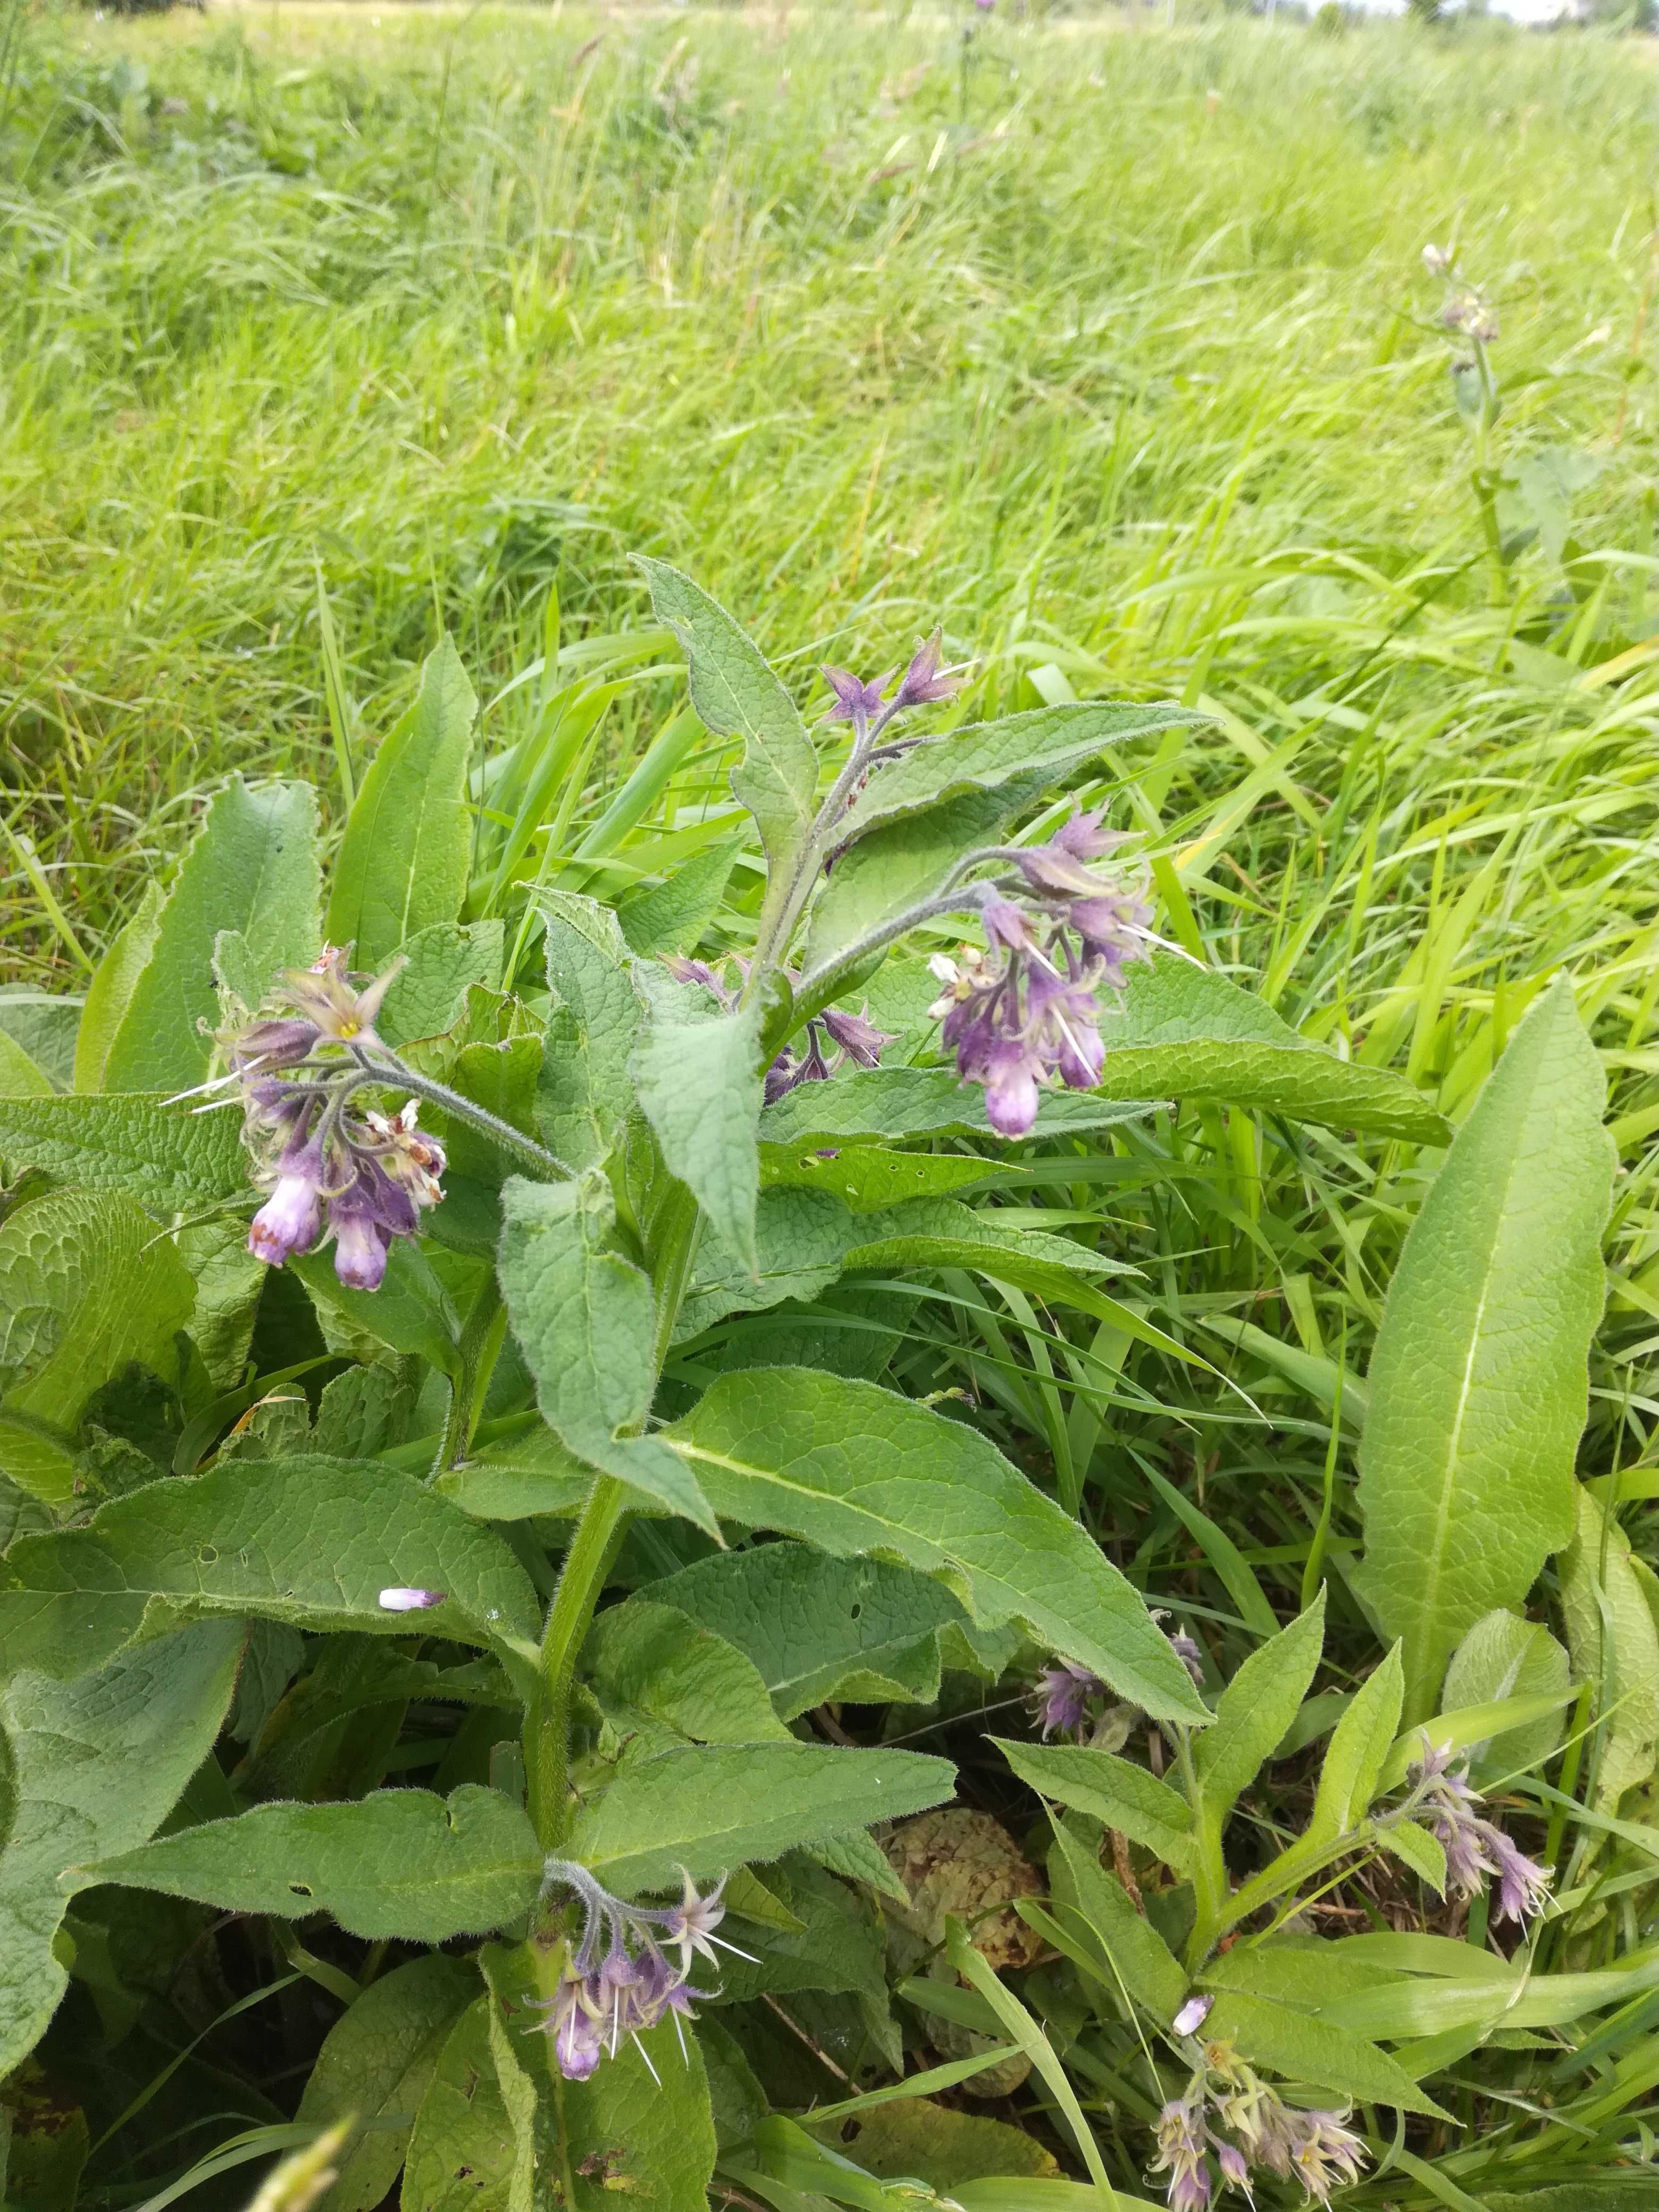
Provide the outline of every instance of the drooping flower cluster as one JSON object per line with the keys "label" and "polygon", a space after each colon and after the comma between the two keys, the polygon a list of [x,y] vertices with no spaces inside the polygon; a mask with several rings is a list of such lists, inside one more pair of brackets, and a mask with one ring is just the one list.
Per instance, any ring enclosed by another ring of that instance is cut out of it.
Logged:
{"label": "drooping flower cluster", "polygon": [[[1154,2174],[1167,2174],[1166,2197],[1172,2212],[1205,2212],[1219,2183],[1252,2198],[1250,2170],[1261,2167],[1282,2180],[1297,2179],[1307,2202],[1328,2203],[1334,2188],[1357,2181],[1369,2154],[1364,2143],[1346,2124],[1346,2112],[1304,2109],[1289,2105],[1224,2043],[1202,2045],[1203,2062],[1194,2072],[1182,2097],[1165,2104],[1159,2115]],[[1196,2008],[1185,2007],[1176,2027]]]}
{"label": "drooping flower cluster", "polygon": [[[1034,1711],[1044,1741],[1056,1733],[1071,1735],[1081,1744],[1094,1736],[1101,1709],[1110,1695],[1108,1686],[1091,1670],[1063,1659],[1059,1659],[1039,1674],[1033,1697]],[[1170,1646],[1186,1668],[1195,1686],[1203,1686],[1203,1654],[1195,1640],[1182,1632],[1166,1635]],[[1154,1613],[1155,1620],[1165,1617],[1162,1613]]]}
{"label": "drooping flower cluster", "polygon": [[556,2065],[568,2080],[588,2080],[606,2054],[614,2056],[624,2037],[633,2040],[654,2073],[639,2035],[672,2016],[684,2052],[683,2020],[693,2018],[692,2003],[708,1995],[690,1986],[689,1978],[695,1956],[715,1962],[719,1949],[749,1957],[713,1934],[724,1917],[723,1880],[706,1896],[699,1893],[687,1874],[681,1901],[665,1909],[630,1905],[608,1893],[586,1869],[575,1863],[550,1857],[544,1867],[544,1897],[560,1888],[568,1891],[582,1911],[581,1933],[569,1947],[564,1973],[553,1996],[528,2002],[548,2015],[536,2030],[550,2037]]}
{"label": "drooping flower cluster", "polygon": [[1423,248],[1422,259],[1427,274],[1445,283],[1446,295],[1439,318],[1442,327],[1452,334],[1465,336],[1480,344],[1493,343],[1500,335],[1498,319],[1480,290],[1461,271],[1451,252],[1431,244]]}
{"label": "drooping flower cluster", "polygon": [[243,1104],[245,1139],[254,1158],[254,1181],[270,1194],[252,1222],[247,1246],[253,1255],[275,1267],[332,1238],[337,1276],[349,1287],[374,1291],[381,1284],[392,1238],[415,1235],[422,1210],[440,1201],[446,1155],[435,1140],[418,1131],[413,1097],[395,1115],[353,1103],[353,1094],[374,1080],[374,1053],[389,1059],[374,1032],[374,1021],[401,962],[372,979],[348,973],[343,952],[330,948],[309,970],[290,972],[283,978],[280,1007],[220,1038]]}
{"label": "drooping flower cluster", "polygon": [[987,1115],[994,1129],[1010,1138],[1028,1134],[1036,1117],[1041,1086],[1058,1081],[1071,1090],[1091,1090],[1099,1083],[1104,1058],[1097,994],[1102,986],[1121,991],[1126,962],[1150,957],[1152,908],[1144,900],[1144,881],[1103,877],[1088,866],[1123,842],[1122,834],[1106,830],[1099,811],[1078,814],[1041,847],[1006,848],[994,856],[1012,860],[1024,880],[1019,902],[988,886],[981,896],[981,915],[989,951],[967,947],[957,960],[938,955],[929,963],[946,989],[928,1012],[943,1024],[942,1040],[955,1054],[960,1075],[984,1086]]}
{"label": "drooping flower cluster", "polygon": [[[891,1034],[880,1031],[867,1018],[867,1008],[854,1015],[831,1007],[825,1009],[807,1023],[804,1047],[786,1046],[768,1066],[764,1080],[764,1103],[771,1105],[802,1083],[826,1080],[846,1066],[877,1068],[882,1048],[892,1040]],[[679,981],[697,983],[713,994],[728,1012],[737,1006],[738,993],[729,987],[722,974],[702,961],[675,957],[665,963]],[[738,958],[733,962],[746,983],[750,965]],[[800,980],[798,975],[787,971],[792,987]]]}
{"label": "drooping flower cluster", "polygon": [[1528,1859],[1494,1823],[1477,1814],[1474,1808],[1484,1802],[1467,1780],[1467,1764],[1451,1772],[1452,1750],[1435,1748],[1425,1735],[1423,1760],[1407,1771],[1408,1796],[1401,1811],[1425,1822],[1444,1850],[1448,1881],[1459,1895],[1472,1897],[1484,1889],[1488,1877],[1497,1877],[1498,1888],[1492,1917],[1521,1923],[1542,1910],[1548,1895],[1551,1873]]}

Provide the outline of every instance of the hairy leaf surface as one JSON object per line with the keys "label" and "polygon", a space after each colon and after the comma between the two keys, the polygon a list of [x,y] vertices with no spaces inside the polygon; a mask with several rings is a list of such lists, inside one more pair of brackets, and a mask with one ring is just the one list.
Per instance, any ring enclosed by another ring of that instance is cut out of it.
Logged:
{"label": "hairy leaf surface", "polygon": [[725,1375],[686,1418],[662,1436],[694,1468],[716,1513],[805,1538],[838,1557],[879,1550],[945,1579],[984,1626],[1023,1620],[1043,1644],[1097,1673],[1151,1713],[1201,1723],[1208,1717],[1181,1664],[1137,1594],[1074,1522],[1023,1478],[983,1437],[928,1408],[871,1385],[807,1370],[768,1369]]}
{"label": "hairy leaf surface", "polygon": [[1461,1638],[1487,1611],[1521,1603],[1547,1558],[1573,1535],[1573,1458],[1587,1408],[1587,1350],[1605,1298],[1599,1246],[1609,1200],[1614,1148],[1601,1123],[1605,1086],[1600,1060],[1577,1017],[1570,981],[1563,976],[1529,1010],[1464,1126],[1408,1234],[1389,1292],[1370,1367],[1358,1498],[1365,1521],[1365,1549],[1355,1584],[1389,1634],[1403,1639],[1408,1722],[1430,1714],[1446,1662]]}

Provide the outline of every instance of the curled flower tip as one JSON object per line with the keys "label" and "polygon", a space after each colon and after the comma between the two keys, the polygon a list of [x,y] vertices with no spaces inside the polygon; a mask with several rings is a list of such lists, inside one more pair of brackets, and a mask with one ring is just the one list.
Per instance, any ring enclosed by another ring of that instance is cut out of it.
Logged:
{"label": "curled flower tip", "polygon": [[1029,1135],[1036,1118],[1040,1100],[1036,1075],[1038,1065],[1024,1045],[1016,1040],[994,1040],[985,1047],[981,1058],[987,1119],[996,1132],[1010,1140]]}
{"label": "curled flower tip", "polygon": [[1111,830],[1103,827],[1103,810],[1092,810],[1077,813],[1054,832],[1049,844],[1085,863],[1098,859],[1130,839],[1128,832]]}
{"label": "curled flower tip", "polygon": [[894,1041],[893,1034],[880,1031],[867,1019],[867,1005],[857,1016],[830,1008],[825,1009],[821,1018],[829,1036],[854,1065],[871,1070],[878,1066],[881,1048]]}
{"label": "curled flower tip", "polygon": [[1523,1923],[1528,1917],[1540,1912],[1548,1899],[1552,1873],[1525,1856],[1513,1842],[1492,1823],[1482,1822],[1486,1842],[1498,1877],[1499,1887],[1494,1917]]}
{"label": "curled flower tip", "polygon": [[286,1149],[276,1164],[275,1188],[254,1217],[248,1233],[248,1252],[269,1266],[280,1266],[294,1255],[306,1253],[314,1245],[322,1231],[320,1189],[325,1170],[321,1148],[315,1139],[306,1139]]}
{"label": "curled flower tip", "polygon": [[315,1024],[295,1017],[277,1017],[257,1020],[223,1038],[231,1067],[239,1074],[290,1066],[307,1058],[321,1035]]}
{"label": "curled flower tip", "polygon": [[1206,1995],[1194,1995],[1188,1998],[1176,2015],[1172,2025],[1174,2033],[1184,2036],[1194,2035],[1203,2023],[1213,2004],[1213,1997]]}
{"label": "curled flower tip", "polygon": [[825,665],[821,670],[837,702],[826,718],[831,721],[866,722],[884,707],[883,687],[891,672],[866,684],[847,670]]}
{"label": "curled flower tip", "polygon": [[428,1610],[441,1605],[446,1600],[444,1592],[421,1588],[391,1587],[379,1592],[378,1603],[380,1609],[396,1613]]}
{"label": "curled flower tip", "polygon": [[1255,2198],[1250,2186],[1249,2165],[1241,2150],[1234,2144],[1218,2142],[1214,2144],[1218,2164],[1224,2179],[1229,2187],[1242,2191],[1254,2207]]}
{"label": "curled flower tip", "polygon": [[[957,671],[941,670],[942,633],[938,628],[919,649],[909,663],[893,702],[894,710],[944,700],[953,696],[960,689],[964,678]],[[975,3],[988,12],[995,0],[975,0]]]}
{"label": "curled flower tip", "polygon": [[1358,2179],[1370,2154],[1363,2140],[1345,2126],[1346,2112],[1315,2111],[1287,2112],[1291,2132],[1296,2139],[1289,2165],[1309,2199],[1328,2203],[1333,2187],[1349,2185]]}
{"label": "curled flower tip", "polygon": [[1195,1686],[1202,1688],[1204,1677],[1203,1653],[1196,1640],[1181,1632],[1170,1636],[1169,1642],[1176,1656],[1182,1661]]}
{"label": "curled flower tip", "polygon": [[1036,1712],[1043,1741],[1056,1732],[1073,1734],[1080,1741],[1089,1730],[1088,1702],[1105,1696],[1105,1684],[1090,1671],[1061,1660],[1039,1674],[1035,1699]]}
{"label": "curled flower tip", "polygon": [[1030,921],[1019,907],[1005,899],[988,897],[981,907],[981,917],[988,939],[993,947],[1002,946],[1011,950],[1030,951],[1036,947],[1036,937]]}

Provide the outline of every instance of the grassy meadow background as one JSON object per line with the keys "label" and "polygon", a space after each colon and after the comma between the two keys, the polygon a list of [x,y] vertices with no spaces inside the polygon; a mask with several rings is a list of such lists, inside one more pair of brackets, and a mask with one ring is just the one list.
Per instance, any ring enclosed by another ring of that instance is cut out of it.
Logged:
{"label": "grassy meadow background", "polygon": [[[1166,933],[1259,991],[1311,1038],[1407,1070],[1457,1119],[1541,983],[1566,968],[1607,1066],[1622,1161],[1583,1472],[1616,1474],[1632,1534],[1651,1558],[1659,1401],[1659,1032],[1654,295],[1659,278],[1659,75],[1644,41],[1376,23],[1333,34],[1244,20],[985,19],[895,9],[469,9],[276,4],[118,22],[0,5],[0,975],[13,995],[73,993],[228,769],[309,774],[342,817],[319,592],[338,647],[334,714],[359,765],[447,625],[485,702],[485,749],[520,738],[554,586],[566,658],[649,617],[630,551],[672,558],[744,619],[807,695],[817,659],[884,668],[940,620],[952,659],[975,660],[975,712],[1108,693],[1203,704],[1213,722],[1108,766],[1115,820],[1148,833]],[[1037,1191],[1054,1226],[1098,1220],[1144,1278],[1153,1317],[1227,1368],[1249,1400],[1102,1331],[1087,1358],[1032,1310],[963,1291],[931,1306],[897,1376],[911,1389],[970,1387],[999,1440],[1078,1509],[1134,1575],[1242,1653],[1251,1587],[1283,1613],[1356,1543],[1350,1450],[1328,1401],[1336,1362],[1361,1376],[1387,1279],[1433,1158],[1210,1112],[1156,1118]],[[1368,2204],[1462,2205],[1583,2177],[1650,2152],[1659,2001],[1650,1992],[1583,2038],[1516,2057],[1514,2093],[1494,2103],[1447,2077],[1461,2123],[1359,2193]],[[726,805],[714,755],[690,759],[626,832],[580,848],[684,692],[670,672],[626,687],[522,850],[545,878],[611,890],[651,877],[653,844]],[[1497,309],[1504,409],[1489,460],[1565,489],[1505,569],[1487,559],[1423,245],[1451,239]],[[1648,1936],[1653,1870],[1608,1860],[1571,1807],[1592,1793],[1601,1737],[1585,1704],[1553,1797],[1522,1793],[1513,1819],[1580,1898],[1605,1877],[1606,1912],[1568,1948],[1545,1927],[1539,1967],[1603,1966]],[[1333,1583],[1333,1663],[1358,1676],[1377,1655],[1358,1607]],[[1146,2147],[1127,2128],[1115,2155],[1133,2176]]]}

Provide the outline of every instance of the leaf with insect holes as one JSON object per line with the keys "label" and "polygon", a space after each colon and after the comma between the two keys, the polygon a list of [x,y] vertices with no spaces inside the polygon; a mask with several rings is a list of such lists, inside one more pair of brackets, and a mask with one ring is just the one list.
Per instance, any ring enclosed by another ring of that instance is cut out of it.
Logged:
{"label": "leaf with insect holes", "polygon": [[56,1183],[124,1193],[160,1219],[245,1204],[251,1213],[255,1201],[236,1113],[197,1113],[158,1094],[107,1097],[71,1096],[0,1097],[0,1170],[9,1184],[32,1169]]}
{"label": "leaf with insect holes", "polygon": [[739,1649],[674,1607],[638,1594],[602,1613],[590,1631],[582,1654],[583,1666],[602,1705],[615,1705],[647,1714],[699,1742],[748,1742],[793,1739],[775,1712],[759,1671]]}
{"label": "leaf with insect holes", "polygon": [[1403,1639],[1408,1722],[1428,1716],[1452,1650],[1483,1613],[1522,1601],[1547,1556],[1572,1539],[1575,1452],[1588,1406],[1588,1349],[1606,1297],[1600,1243],[1609,1202],[1615,1148],[1602,1124],[1606,1079],[1564,975],[1528,1010],[1462,1129],[1407,1237],[1388,1294],[1370,1366],[1358,1496],[1366,1530],[1354,1586],[1389,1635]]}
{"label": "leaf with insect holes", "polygon": [[529,2212],[526,2181],[526,2145],[507,2090],[520,2087],[515,2080],[504,2081],[493,2051],[496,2000],[489,1994],[478,1996],[449,2027],[414,2112],[400,2197],[401,2212]]}
{"label": "leaf with insect holes", "polygon": [[[179,1360],[174,1335],[191,1320],[197,1289],[173,1244],[132,1200],[116,1193],[70,1190],[47,1194],[15,1207],[0,1227],[0,1382],[8,1414],[72,1431],[88,1398],[132,1363],[176,1382]],[[72,1493],[59,1487],[50,1493],[52,1503],[66,1507]]]}
{"label": "leaf with insect holes", "polygon": [[213,799],[159,911],[147,957],[131,987],[102,1062],[100,1087],[106,1091],[179,1091],[200,1083],[208,1073],[220,1011],[213,968],[216,942],[222,931],[240,932],[250,972],[269,982],[281,969],[305,965],[319,949],[319,872],[315,847],[316,797],[307,784],[272,782],[250,787],[234,775]]}
{"label": "leaf with insect holes", "polygon": [[659,1434],[696,1473],[717,1514],[800,1537],[839,1557],[877,1550],[944,1578],[982,1626],[1023,1620],[1042,1644],[1088,1668],[1152,1714],[1201,1725],[1209,1718],[1184,1668],[1133,1589],[1073,1520],[1024,1478],[986,1438],[956,1420],[876,1386],[805,1369],[773,1368],[723,1375],[684,1419]]}
{"label": "leaf with insect holes", "polygon": [[788,1850],[926,1809],[950,1797],[956,1770],[944,1759],[901,1751],[853,1749],[791,1741],[753,1745],[675,1747],[626,1765],[602,1796],[583,1806],[571,1835],[568,1850],[609,1888],[625,1895],[677,1887],[682,1865],[694,1881],[718,1876],[734,1866],[777,1858]]}
{"label": "leaf with insect holes", "polygon": [[763,1013],[759,1000],[725,1014],[707,1013],[708,994],[681,990],[654,963],[641,963],[634,975],[647,1016],[629,1068],[638,1103],[658,1138],[668,1170],[690,1188],[715,1233],[736,1252],[750,1274],[758,1271],[755,1221],[761,1180],[757,1134],[763,1094],[759,1052]]}
{"label": "leaf with insect holes", "polygon": [[813,822],[818,764],[814,748],[790,695],[743,629],[690,578],[661,560],[635,556],[648,580],[656,617],[673,632],[688,656],[691,702],[708,729],[718,735],[744,738],[744,760],[731,779],[734,794],[756,818],[769,866],[769,908],[787,888],[793,864],[804,848]]}
{"label": "leaf with insect holes", "polygon": [[379,1463],[301,1457],[276,1461],[228,1461],[194,1480],[158,1482],[110,1501],[82,1526],[20,1539],[0,1568],[0,1668],[33,1667],[64,1678],[102,1663],[144,1629],[149,1607],[276,1619],[311,1632],[344,1630],[407,1635],[408,1618],[380,1608],[381,1589],[413,1587],[444,1592],[444,1604],[422,1618],[447,1637],[483,1646],[532,1642],[538,1635],[540,1607],[527,1575],[503,1539],[412,1478]]}
{"label": "leaf with insect holes", "polygon": [[409,2143],[415,2113],[438,2067],[440,2057],[459,2015],[481,1995],[477,1972],[471,1961],[436,1952],[406,1962],[372,1982],[328,2032],[307,2082],[297,2118],[324,2127],[350,2117],[358,2125],[350,2147],[338,2160],[337,2177],[329,2195],[330,2212],[373,2212],[395,2184]]}
{"label": "leaf with insect holes", "polygon": [[758,1669],[778,1718],[787,1722],[828,1700],[931,1702],[939,1689],[941,1631],[966,1621],[964,1611],[951,1594],[932,1577],[869,1558],[836,1559],[802,1543],[768,1543],[701,1560],[645,1589],[641,1596],[682,1611],[743,1651]]}
{"label": "leaf with insect holes", "polygon": [[536,1383],[538,1404],[548,1424],[573,1453],[715,1533],[716,1525],[692,1471],[659,1439],[634,1433],[646,1420],[655,1385],[654,1307],[651,1281],[633,1262],[606,1243],[615,1225],[615,1204],[611,1185],[596,1169],[574,1182],[548,1185],[512,1177],[502,1188],[504,1224],[497,1270],[513,1333]]}
{"label": "leaf with insect holes", "polygon": [[666,2021],[608,2056],[586,2082],[564,2085],[562,2094],[575,2191],[574,2212],[614,2212],[619,2203],[633,2212],[706,2212],[717,2148],[708,2079],[698,2040],[691,2034],[678,2037],[675,2024]]}
{"label": "leaf with insect holes", "polygon": [[376,972],[410,939],[434,924],[458,921],[466,890],[471,846],[466,781],[477,700],[453,641],[446,635],[424,663],[417,696],[377,750],[351,808],[336,866],[326,922],[330,944],[352,946],[354,968]]}
{"label": "leaf with insect holes", "polygon": [[1170,1869],[1185,1872],[1192,1858],[1192,1813],[1181,1793],[1145,1769],[1104,1750],[1086,1746],[1018,1743],[994,1737],[988,1740],[1000,1751],[1016,1774],[1042,1796],[1088,1814],[1151,1850]]}
{"label": "leaf with insect holes", "polygon": [[446,1798],[416,1789],[381,1790],[352,1803],[272,1803],[190,1828],[126,1852],[88,1861],[75,1869],[76,1888],[106,1881],[189,1898],[222,1910],[298,1918],[325,1911],[348,1932],[370,1941],[395,1938],[435,1946],[458,1936],[483,1934],[518,1918],[533,1905],[541,1880],[543,1856],[525,1811],[501,1792],[466,1784]]}
{"label": "leaf with insect holes", "polygon": [[243,1638],[240,1622],[204,1623],[156,1640],[65,1685],[32,1673],[16,1674],[0,1696],[0,1749],[11,1800],[0,1863],[0,2070],[9,2071],[39,2040],[68,1984],[53,1943],[68,1901],[58,1879],[76,1861],[139,1845],[167,1816],[216,1739],[231,1702]]}
{"label": "leaf with insect holes", "polygon": [[828,1152],[769,1144],[761,1147],[762,1196],[772,1189],[795,1188],[826,1192],[856,1213],[876,1212],[914,1199],[946,1195],[999,1174],[995,1161],[949,1154],[908,1153],[867,1144]]}

